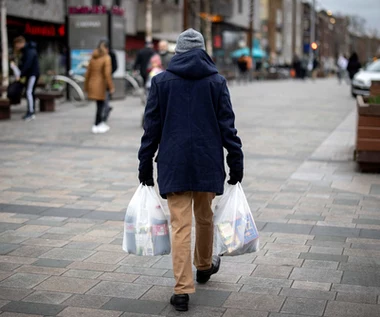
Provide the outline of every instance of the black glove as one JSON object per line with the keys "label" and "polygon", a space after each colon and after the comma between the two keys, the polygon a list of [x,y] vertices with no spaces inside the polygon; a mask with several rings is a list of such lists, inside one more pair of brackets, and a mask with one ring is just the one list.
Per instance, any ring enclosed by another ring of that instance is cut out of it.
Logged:
{"label": "black glove", "polygon": [[153,174],[153,170],[148,170],[150,171],[140,171],[139,174],[139,180],[141,184],[148,186],[154,186]]}
{"label": "black glove", "polygon": [[230,172],[230,178],[227,183],[231,185],[236,185],[239,181],[241,184],[243,177],[243,170],[233,171],[232,169]]}
{"label": "black glove", "polygon": [[153,178],[143,181],[141,181],[141,185],[142,184],[145,186],[154,186],[154,182]]}

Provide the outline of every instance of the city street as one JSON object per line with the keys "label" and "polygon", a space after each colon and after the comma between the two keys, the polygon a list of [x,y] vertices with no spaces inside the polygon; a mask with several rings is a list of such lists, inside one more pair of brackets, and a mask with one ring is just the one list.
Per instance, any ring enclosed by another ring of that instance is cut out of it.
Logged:
{"label": "city street", "polygon": [[23,106],[12,107],[12,120],[0,122],[0,317],[54,316],[71,317],[131,317],[164,316],[235,317],[380,317],[380,175],[359,173],[353,160],[356,118],[356,104],[347,85],[338,85],[336,78],[313,81],[270,81],[230,87],[237,125],[245,153],[245,175],[242,183],[261,235],[260,252],[242,256],[222,258],[221,270],[205,285],[196,285],[197,293],[191,296],[188,313],[177,313],[169,303],[174,283],[170,256],[154,257],[137,257],[121,251],[124,212],[137,186],[137,153],[142,132],[140,127],[143,108],[138,99],[130,97],[123,101],[115,101],[109,122],[111,129],[108,134],[96,135],[91,133],[96,104],[79,107],[61,103],[55,113],[37,113],[36,120],[26,123],[20,119],[25,110]]}

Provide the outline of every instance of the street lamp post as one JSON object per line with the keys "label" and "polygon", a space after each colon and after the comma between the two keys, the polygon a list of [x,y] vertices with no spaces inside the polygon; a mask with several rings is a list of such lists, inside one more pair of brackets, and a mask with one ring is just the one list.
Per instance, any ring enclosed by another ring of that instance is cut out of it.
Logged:
{"label": "street lamp post", "polygon": [[253,26],[254,8],[254,0],[250,0],[250,4],[249,19],[249,28],[247,40],[248,43],[247,43],[249,50],[249,55],[252,59],[253,47]]}
{"label": "street lamp post", "polygon": [[145,35],[145,39],[146,43],[152,43],[152,0],[145,0],[146,10],[145,15],[146,13],[146,21],[145,30],[146,34]]}
{"label": "street lamp post", "polygon": [[[8,39],[6,23],[6,0],[1,0],[1,33],[2,43],[1,41],[2,47],[2,85],[3,87],[7,87],[9,83],[9,76],[8,55]],[[7,94],[5,90],[2,94],[2,98],[6,98]]]}
{"label": "street lamp post", "polygon": [[315,11],[316,1],[314,0],[312,0],[312,3],[310,13],[310,19],[311,23],[310,30],[310,37],[309,56],[309,61],[312,65],[314,58],[314,52],[311,44],[315,42],[316,34],[315,35],[316,30]]}

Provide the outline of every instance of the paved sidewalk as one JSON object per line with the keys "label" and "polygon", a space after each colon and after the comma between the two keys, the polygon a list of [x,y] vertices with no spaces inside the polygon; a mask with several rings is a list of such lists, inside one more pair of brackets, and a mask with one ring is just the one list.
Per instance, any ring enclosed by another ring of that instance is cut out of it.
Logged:
{"label": "paved sidewalk", "polygon": [[355,102],[350,96],[348,87],[340,86],[332,79],[315,82],[265,82],[231,87],[238,128],[244,144],[246,170],[243,184],[254,216],[261,233],[261,250],[256,254],[223,258],[220,272],[206,285],[197,285],[197,293],[191,296],[190,311],[186,313],[176,313],[168,303],[174,282],[170,256],[158,257],[137,257],[124,253],[121,249],[124,211],[137,185],[137,152],[142,131],[139,126],[143,109],[136,98],[115,102],[110,121],[111,131],[104,135],[92,135],[90,131],[95,110],[95,105],[77,108],[67,104],[60,105],[57,112],[39,114],[34,122],[26,123],[19,121],[24,108],[14,107],[12,120],[0,124],[0,317],[54,316],[83,317],[134,316],[193,316],[305,317],[318,316],[341,317],[380,317],[380,179],[378,175],[358,173],[352,158],[355,130]]}

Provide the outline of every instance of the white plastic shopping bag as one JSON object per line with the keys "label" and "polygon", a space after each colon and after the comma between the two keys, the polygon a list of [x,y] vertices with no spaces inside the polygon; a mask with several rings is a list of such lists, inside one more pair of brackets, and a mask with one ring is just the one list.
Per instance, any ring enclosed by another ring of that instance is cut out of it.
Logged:
{"label": "white plastic shopping bag", "polygon": [[215,252],[219,255],[227,255],[232,256],[255,252],[259,250],[259,235],[244,192],[240,183],[235,184],[237,185],[231,185],[227,184],[225,192],[221,199],[215,207],[214,218],[214,244]]}
{"label": "white plastic shopping bag", "polygon": [[132,198],[128,206],[125,217],[124,224],[123,250],[129,253],[142,256],[152,256],[170,254],[171,248],[168,223],[158,196],[153,187],[140,184]]}

